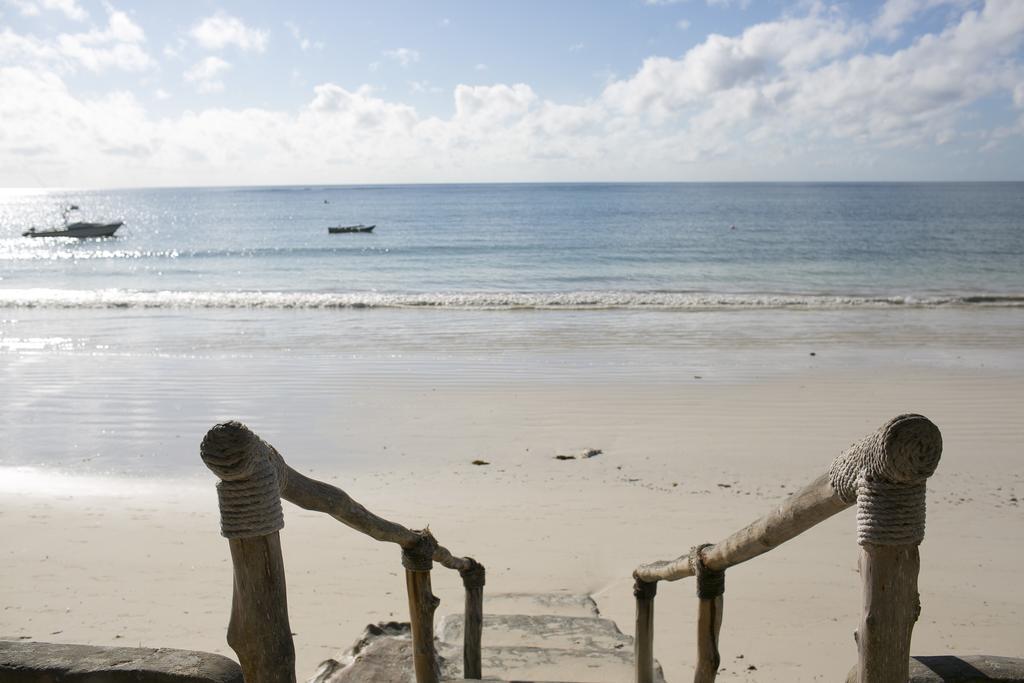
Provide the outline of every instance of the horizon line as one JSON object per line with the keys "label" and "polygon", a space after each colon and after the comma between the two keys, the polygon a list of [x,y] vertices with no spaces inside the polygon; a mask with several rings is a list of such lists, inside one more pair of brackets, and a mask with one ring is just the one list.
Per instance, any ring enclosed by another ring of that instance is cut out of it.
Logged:
{"label": "horizon line", "polygon": [[307,189],[352,188],[420,187],[471,186],[589,185],[594,186],[621,185],[856,185],[971,184],[1003,184],[1024,183],[1024,179],[920,180],[854,180],[661,180],[541,181],[463,181],[431,182],[427,181],[397,182],[311,183],[254,184],[224,185],[149,185],[127,186],[0,186],[0,192],[19,191],[80,192],[142,190],[218,190],[284,188]]}

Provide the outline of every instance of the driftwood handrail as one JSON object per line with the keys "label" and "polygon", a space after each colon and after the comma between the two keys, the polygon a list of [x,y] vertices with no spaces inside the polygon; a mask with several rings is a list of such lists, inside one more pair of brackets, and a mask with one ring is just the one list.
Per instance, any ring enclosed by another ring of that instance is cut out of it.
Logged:
{"label": "driftwood handrail", "polygon": [[895,417],[839,455],[825,472],[768,514],[716,544],[697,546],[678,558],[641,565],[634,570],[637,622],[635,657],[636,683],[650,683],[653,679],[653,605],[656,583],[696,576],[699,601],[698,624],[698,657],[694,683],[713,683],[719,666],[718,638],[722,620],[725,569],[769,551],[842,510],[856,504],[863,594],[862,619],[857,632],[859,683],[904,683],[908,678],[910,639],[920,608],[917,583],[920,562],[918,547],[924,535],[925,509],[925,481],[937,468],[943,444],[938,428],[922,415],[906,414]]}
{"label": "driftwood handrail", "polygon": [[294,683],[294,646],[288,621],[284,568],[278,532],[284,527],[281,497],[305,509],[326,513],[344,524],[379,541],[400,545],[407,587],[417,683],[439,683],[440,671],[434,645],[433,616],[439,601],[431,592],[430,572],[433,562],[460,572],[466,592],[464,640],[464,679],[481,679],[481,654],[482,608],[485,567],[472,558],[455,556],[435,539],[429,530],[413,530],[374,514],[337,487],[305,476],[290,467],[276,449],[241,423],[232,421],[213,426],[203,439],[200,450],[204,463],[222,480],[217,484],[222,534],[228,538],[234,573],[232,609],[228,629],[228,642],[238,655],[246,683]]}

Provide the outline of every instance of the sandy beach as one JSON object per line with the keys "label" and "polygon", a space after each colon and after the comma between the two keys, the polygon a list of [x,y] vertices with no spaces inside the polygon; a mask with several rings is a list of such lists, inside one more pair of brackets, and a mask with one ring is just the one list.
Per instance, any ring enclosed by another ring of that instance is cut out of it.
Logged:
{"label": "sandy beach", "polygon": [[[628,2],[145,2],[135,0],[0,0],[0,642],[0,678],[103,658],[41,643],[203,651],[239,659],[226,642],[235,581],[239,587],[233,636],[250,678],[286,678],[291,662],[281,619],[276,493],[365,521],[358,506],[294,473],[334,485],[378,516],[433,535],[449,552],[487,567],[481,620],[478,566],[467,562],[468,595],[458,573],[434,563],[435,659],[426,636],[430,606],[418,540],[389,524],[374,529],[407,545],[407,577],[398,545],[379,543],[331,517],[285,503],[280,536],[298,681],[323,676],[426,683],[477,674],[473,653],[460,669],[461,638],[479,644],[483,680],[543,683],[679,683],[713,678],[770,683],[847,680],[904,681],[905,636],[915,603],[923,482],[942,443],[941,463],[929,480],[911,655],[1024,657],[1024,23],[1024,0],[632,0]],[[247,544],[223,538],[216,478],[199,455],[210,428],[237,420],[275,447],[294,471],[246,456],[234,425],[215,432],[203,454],[226,479]],[[658,583],[652,651],[665,677],[649,666],[649,579],[689,570],[703,577]],[[363,639],[367,625],[410,621],[408,582],[416,625]],[[164,663],[197,671],[204,657],[171,654]],[[138,653],[102,651],[125,673]],[[722,610],[716,594],[720,569],[729,568]],[[1005,663],[971,660],[972,673]]]}
{"label": "sandy beach", "polygon": [[[352,473],[309,464],[303,435],[253,422],[249,425],[276,446],[295,468],[334,483],[378,513],[414,527],[428,526],[453,552],[474,556],[488,567],[488,592],[569,590],[593,595],[603,613],[629,634],[633,617],[630,571],[639,562],[674,558],[696,543],[713,542],[761,515],[823,470],[842,449],[895,414],[912,410],[929,416],[944,432],[944,458],[929,485],[927,536],[922,547],[922,616],[914,633],[915,654],[958,653],[1020,654],[1024,591],[1015,577],[1024,544],[1024,468],[1021,464],[1019,407],[1024,400],[1024,374],[1019,369],[989,368],[896,362],[854,372],[830,365],[720,382],[696,378],[686,383],[495,383],[490,389],[444,386],[433,392],[402,392],[400,381],[382,385],[359,413],[359,429],[339,418],[332,427],[339,442],[352,430],[379,449],[380,458]],[[6,469],[0,497],[6,579],[0,587],[0,636],[57,642],[189,648],[231,654],[224,640],[232,584],[226,542],[219,536],[214,480],[197,458],[200,433],[184,435],[195,455],[194,475],[172,479],[60,476],[30,468]],[[853,638],[860,602],[854,515],[848,510],[779,549],[730,571],[722,636],[723,678],[772,681],[840,679],[857,658]],[[286,505],[283,543],[299,676],[309,676],[321,660],[347,648],[369,622],[407,617],[398,548],[380,545],[326,518]],[[683,581],[658,591],[655,653],[671,681],[690,676],[696,603],[691,582]],[[457,576],[440,569],[433,574],[440,614],[459,609],[462,588]],[[604,450],[597,458],[558,461],[553,456],[590,447]]]}

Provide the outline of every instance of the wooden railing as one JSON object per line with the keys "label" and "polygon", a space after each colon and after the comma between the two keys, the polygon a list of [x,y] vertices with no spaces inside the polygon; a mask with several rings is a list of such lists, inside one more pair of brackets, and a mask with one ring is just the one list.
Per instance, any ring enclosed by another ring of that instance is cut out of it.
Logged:
{"label": "wooden railing", "polygon": [[284,567],[278,531],[283,527],[281,497],[305,509],[327,513],[344,524],[379,541],[395,543],[401,547],[409,602],[416,683],[439,683],[440,671],[434,644],[433,619],[439,600],[431,593],[431,572],[433,561],[460,572],[466,592],[464,640],[464,678],[481,679],[481,643],[484,567],[470,557],[457,557],[438,543],[429,530],[413,530],[375,515],[338,488],[305,476],[289,467],[276,449],[239,422],[229,422],[213,426],[201,443],[201,459],[221,480],[217,487],[221,513],[222,535],[228,538],[234,573],[232,606],[226,639],[239,658],[246,683],[295,683],[295,654],[288,617]]}
{"label": "wooden railing", "polygon": [[894,418],[835,458],[829,469],[770,513],[714,545],[702,545],[673,560],[640,565],[634,572],[636,604],[635,666],[637,683],[653,683],[653,616],[657,582],[696,576],[698,597],[698,651],[694,683],[713,683],[720,661],[718,647],[723,611],[725,569],[767,552],[856,502],[863,597],[862,617],[857,633],[859,683],[905,683],[908,679],[910,640],[920,609],[917,582],[920,563],[918,547],[924,535],[925,481],[934,471],[941,457],[942,444],[940,430],[924,416],[909,414]]}

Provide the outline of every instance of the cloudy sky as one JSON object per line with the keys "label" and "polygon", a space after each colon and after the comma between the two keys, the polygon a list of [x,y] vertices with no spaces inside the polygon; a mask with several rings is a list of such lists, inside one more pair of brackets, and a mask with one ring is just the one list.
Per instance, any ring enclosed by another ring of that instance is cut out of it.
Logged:
{"label": "cloudy sky", "polygon": [[795,0],[584,0],[311,2],[84,0],[0,0],[0,186],[138,186],[489,181],[686,180],[1024,180],[1024,0]]}

